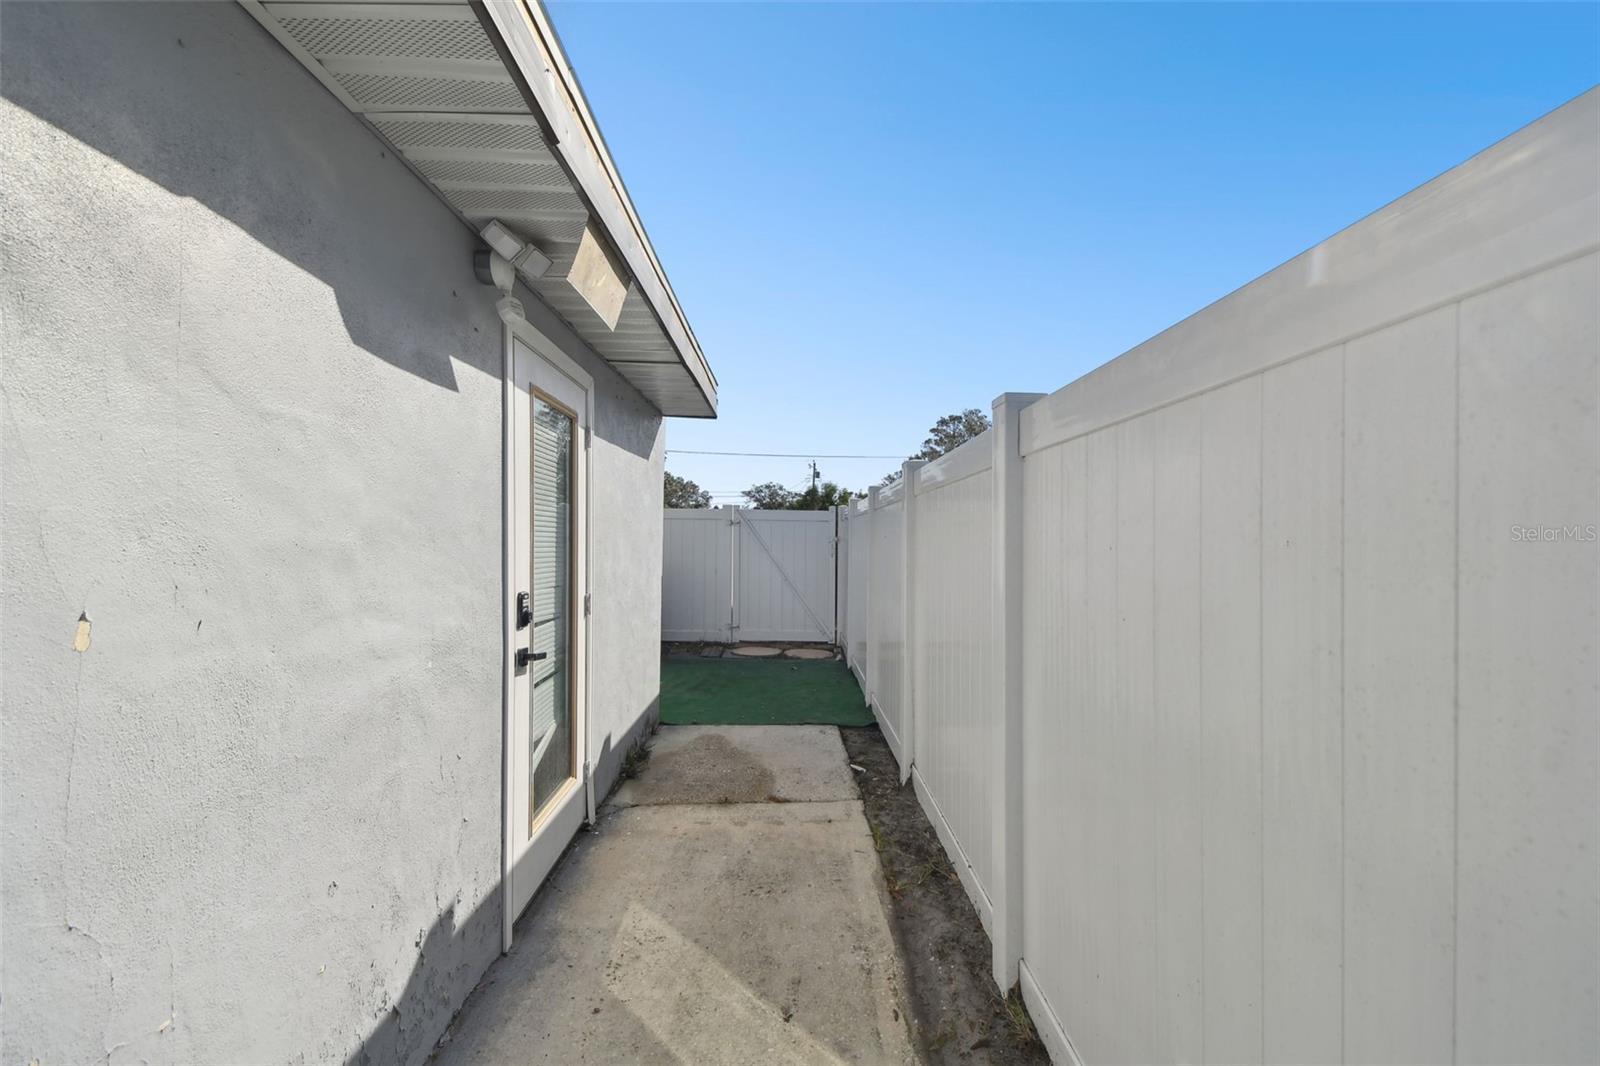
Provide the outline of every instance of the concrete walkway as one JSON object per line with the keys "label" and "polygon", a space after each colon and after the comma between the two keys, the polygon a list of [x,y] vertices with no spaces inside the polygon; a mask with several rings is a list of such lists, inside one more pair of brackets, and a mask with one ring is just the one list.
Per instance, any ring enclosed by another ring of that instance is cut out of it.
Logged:
{"label": "concrete walkway", "polygon": [[602,811],[597,832],[582,835],[516,926],[514,950],[491,968],[436,1056],[436,1063],[555,1063],[912,1063],[901,966],[892,938],[878,859],[837,729],[824,726],[663,726],[641,776],[625,784]]}

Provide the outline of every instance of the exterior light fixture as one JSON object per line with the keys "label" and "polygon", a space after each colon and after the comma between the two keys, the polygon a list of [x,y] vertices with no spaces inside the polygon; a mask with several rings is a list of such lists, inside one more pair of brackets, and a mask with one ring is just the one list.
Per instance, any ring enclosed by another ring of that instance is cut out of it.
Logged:
{"label": "exterior light fixture", "polygon": [[479,282],[497,288],[503,294],[496,304],[497,315],[509,326],[526,321],[524,307],[514,294],[515,278],[519,272],[531,279],[542,276],[551,264],[551,260],[532,244],[523,240],[497,220],[491,220],[481,231],[480,235],[490,247],[476,252],[474,256],[474,270]]}
{"label": "exterior light fixture", "polygon": [[542,277],[551,266],[552,260],[531,243],[524,240],[498,220],[491,220],[480,230],[480,235],[493,251],[505,259],[516,270],[531,279]]}

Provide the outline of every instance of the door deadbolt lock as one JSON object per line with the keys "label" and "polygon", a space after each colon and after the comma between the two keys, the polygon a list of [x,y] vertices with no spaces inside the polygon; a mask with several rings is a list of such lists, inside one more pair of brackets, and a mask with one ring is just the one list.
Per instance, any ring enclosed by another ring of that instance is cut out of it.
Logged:
{"label": "door deadbolt lock", "polygon": [[520,592],[517,597],[517,629],[526,628],[532,621],[532,615],[530,595],[528,592]]}
{"label": "door deadbolt lock", "polygon": [[516,665],[518,669],[524,669],[532,662],[548,659],[549,653],[545,651],[535,652],[528,648],[519,648],[516,654]]}

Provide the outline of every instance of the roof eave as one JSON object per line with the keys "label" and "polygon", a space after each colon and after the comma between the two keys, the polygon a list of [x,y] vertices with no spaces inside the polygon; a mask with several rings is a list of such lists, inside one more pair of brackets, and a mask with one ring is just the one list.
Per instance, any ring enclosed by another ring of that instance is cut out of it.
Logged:
{"label": "roof eave", "polygon": [[596,124],[543,6],[536,0],[472,0],[514,66],[553,142],[551,146],[587,200],[605,235],[628,268],[650,308],[715,417],[718,385],[669,283]]}

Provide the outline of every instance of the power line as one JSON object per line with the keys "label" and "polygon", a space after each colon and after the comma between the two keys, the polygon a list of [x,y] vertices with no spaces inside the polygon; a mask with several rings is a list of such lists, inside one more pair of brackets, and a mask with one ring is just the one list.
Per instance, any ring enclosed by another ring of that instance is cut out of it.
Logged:
{"label": "power line", "polygon": [[667,454],[678,454],[778,458],[825,459],[903,459],[898,455],[850,455],[807,453],[763,453],[724,451],[708,451],[677,449],[666,449]]}

